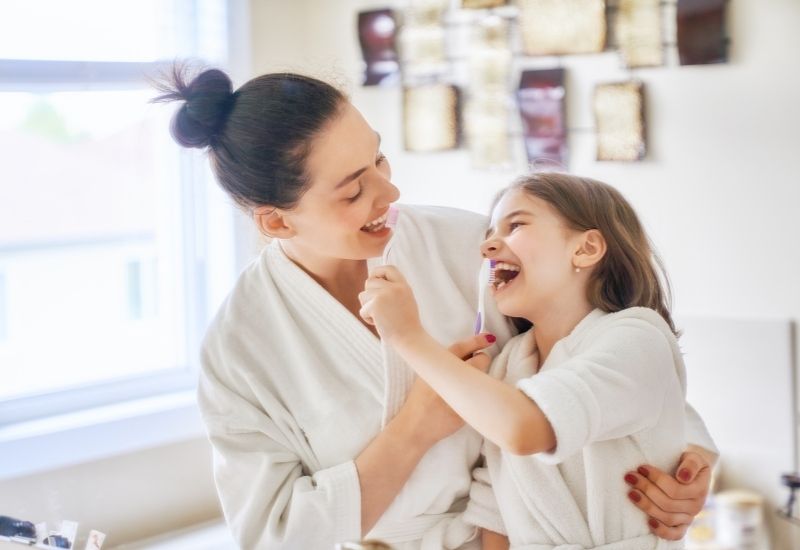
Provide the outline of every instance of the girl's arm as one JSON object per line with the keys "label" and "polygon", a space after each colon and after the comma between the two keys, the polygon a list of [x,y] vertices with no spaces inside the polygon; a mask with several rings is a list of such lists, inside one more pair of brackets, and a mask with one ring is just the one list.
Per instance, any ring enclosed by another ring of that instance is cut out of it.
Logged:
{"label": "girl's arm", "polygon": [[[515,454],[530,454],[552,450],[556,444],[556,438],[550,423],[535,402],[514,387],[492,377],[478,369],[468,368],[465,362],[450,353],[420,327],[407,330],[392,339],[392,344],[405,361],[470,425],[486,438],[508,452]],[[485,355],[480,354],[473,361],[489,361]]]}
{"label": "girl's arm", "polygon": [[[394,347],[407,363],[469,424],[486,438],[505,450],[515,454],[531,454],[553,449],[556,443],[555,435],[547,419],[535,402],[513,387],[491,377],[478,369],[467,368],[465,362],[452,354],[432,338],[422,327],[413,293],[398,270],[391,266],[382,266],[372,270],[360,298],[362,304],[361,315],[366,321],[375,323],[382,338]],[[474,361],[488,362],[488,358],[480,354]]]}

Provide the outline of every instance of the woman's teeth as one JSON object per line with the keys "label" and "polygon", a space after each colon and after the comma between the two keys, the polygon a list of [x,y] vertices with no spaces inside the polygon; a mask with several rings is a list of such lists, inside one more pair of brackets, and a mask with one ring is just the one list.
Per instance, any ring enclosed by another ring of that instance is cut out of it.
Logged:
{"label": "woman's teeth", "polygon": [[387,217],[387,213],[372,221],[362,226],[361,230],[368,232],[376,232],[384,228]]}

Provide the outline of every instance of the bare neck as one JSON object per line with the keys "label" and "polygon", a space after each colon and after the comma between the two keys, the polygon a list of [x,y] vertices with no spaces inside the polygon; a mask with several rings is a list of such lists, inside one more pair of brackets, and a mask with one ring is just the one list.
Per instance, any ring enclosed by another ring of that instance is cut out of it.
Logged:
{"label": "bare neck", "polygon": [[[358,295],[363,289],[368,275],[367,260],[354,260],[316,256],[293,246],[289,241],[281,241],[280,245],[286,255],[297,265],[354,315],[360,320],[359,312],[360,306]],[[368,326],[373,332],[372,326]]]}

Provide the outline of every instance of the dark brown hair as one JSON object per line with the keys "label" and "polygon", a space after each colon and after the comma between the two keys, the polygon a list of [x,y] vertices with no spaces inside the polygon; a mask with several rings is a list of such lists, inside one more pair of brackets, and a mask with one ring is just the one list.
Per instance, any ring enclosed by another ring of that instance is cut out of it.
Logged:
{"label": "dark brown hair", "polygon": [[155,80],[155,87],[163,93],[152,101],[161,102],[177,100],[183,103],[172,119],[171,132],[174,139],[184,147],[207,148],[212,168],[220,184],[239,205],[245,208],[267,205],[288,209],[296,205],[309,183],[306,164],[311,142],[329,121],[336,117],[347,98],[341,91],[317,79],[293,73],[274,73],[253,78],[235,91],[227,74],[217,69],[208,69],[189,80],[187,66],[176,62],[170,74]]}
{"label": "dark brown hair", "polygon": [[502,192],[501,196],[511,190],[520,190],[545,201],[553,207],[571,228],[581,232],[596,228],[603,236],[607,245],[606,254],[595,267],[590,277],[587,289],[587,298],[592,306],[607,312],[614,312],[631,307],[645,307],[657,311],[665,320],[674,334],[678,335],[670,313],[671,290],[665,270],[634,210],[621,193],[612,186],[596,180],[560,173],[539,173],[520,177]]}

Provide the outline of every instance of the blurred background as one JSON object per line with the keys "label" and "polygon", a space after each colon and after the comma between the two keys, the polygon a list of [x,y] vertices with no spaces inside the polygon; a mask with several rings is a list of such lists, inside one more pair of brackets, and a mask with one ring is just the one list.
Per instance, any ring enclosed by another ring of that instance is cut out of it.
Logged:
{"label": "blurred background", "polygon": [[[256,75],[289,69],[339,84],[381,136],[403,202],[452,206],[486,213],[495,193],[527,169],[554,166],[616,185],[634,205],[667,266],[689,374],[689,397],[706,421],[722,452],[716,490],[742,489],[759,496],[761,520],[773,549],[800,548],[800,526],[776,512],[790,497],[780,475],[798,470],[798,320],[800,316],[800,107],[800,4],[796,0],[663,2],[575,2],[567,26],[580,24],[579,32],[556,45],[541,31],[565,25],[562,12],[535,20],[537,2],[253,0],[0,0],[0,453],[0,513],[57,528],[62,519],[80,522],[79,544],[91,528],[107,533],[106,548],[228,548],[211,475],[211,454],[194,403],[197,352],[205,327],[242,269],[262,246],[249,220],[215,186],[202,153],[178,149],[167,134],[172,107],[147,103],[156,94],[146,80],[180,58],[226,69],[237,86]],[[722,498],[694,530],[694,548],[715,548],[713,512],[728,504]],[[687,35],[711,47],[701,62],[681,55]],[[617,83],[633,84],[634,95],[615,95],[610,111],[601,94]]]}

